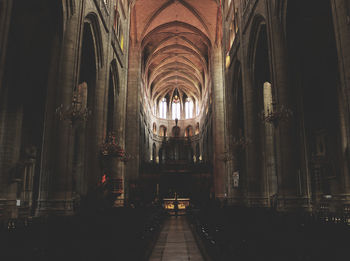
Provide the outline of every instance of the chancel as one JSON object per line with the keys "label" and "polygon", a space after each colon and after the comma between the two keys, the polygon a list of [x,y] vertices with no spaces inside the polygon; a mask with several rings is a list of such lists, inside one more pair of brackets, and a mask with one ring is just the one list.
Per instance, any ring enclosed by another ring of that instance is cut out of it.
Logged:
{"label": "chancel", "polygon": [[0,260],[248,260],[349,260],[348,246],[350,232],[350,0],[26,0],[0,0]]}

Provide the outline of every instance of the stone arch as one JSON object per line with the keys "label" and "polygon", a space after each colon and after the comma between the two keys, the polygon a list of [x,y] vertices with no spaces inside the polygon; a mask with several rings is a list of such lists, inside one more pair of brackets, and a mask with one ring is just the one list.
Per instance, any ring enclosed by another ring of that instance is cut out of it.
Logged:
{"label": "stone arch", "polygon": [[192,137],[194,135],[193,126],[190,125],[186,127],[185,132],[185,137]]}
{"label": "stone arch", "polygon": [[115,119],[117,104],[117,98],[119,91],[119,80],[116,62],[117,61],[113,60],[110,65],[109,74],[109,78],[107,96],[107,119],[106,134],[107,136],[110,132],[114,132],[116,128],[116,123]]}
{"label": "stone arch", "polygon": [[97,74],[98,70],[97,61],[96,54],[97,56],[95,39],[94,35],[93,28],[90,23],[84,23],[83,29],[83,33],[81,41],[81,47],[79,71],[79,75],[78,84],[87,83],[87,102],[90,107],[94,106],[94,98],[93,98],[97,84]]}
{"label": "stone arch", "polygon": [[247,184],[250,193],[254,193],[258,194],[262,197],[266,197],[267,179],[267,173],[270,173],[270,169],[267,168],[269,160],[274,157],[274,153],[270,150],[271,146],[265,142],[272,137],[271,132],[271,125],[267,123],[263,125],[259,116],[263,113],[264,107],[264,82],[271,82],[271,64],[269,54],[269,41],[266,22],[264,18],[260,15],[255,15],[251,28],[248,50],[248,60],[250,75],[249,75],[251,84],[248,91],[252,97],[253,104],[250,108],[249,116],[252,117],[249,128],[250,130],[249,134],[255,143],[252,146],[255,152],[249,155],[249,159],[246,160],[257,162],[253,165],[247,166]]}
{"label": "stone arch", "polygon": [[180,127],[176,126],[175,125],[172,129],[172,136],[175,137],[179,137],[180,133]]}
{"label": "stone arch", "polygon": [[[96,109],[99,105],[96,98],[98,75],[99,70],[102,65],[103,54],[101,40],[101,33],[99,29],[97,16],[93,13],[89,13],[84,20],[81,38],[81,47],[78,70],[78,87],[77,89],[84,85],[86,89],[85,93],[86,105],[93,115],[96,114]],[[85,124],[81,124],[76,128],[73,136],[73,140],[75,145],[72,153],[74,174],[77,181],[78,187],[76,190],[80,195],[84,195],[96,185],[95,179],[99,179],[101,174],[95,159],[90,152],[98,149],[91,140],[92,136],[96,135],[96,118],[92,117]],[[115,110],[115,89],[112,83],[108,87],[108,98],[107,107],[108,105],[107,115],[109,122],[107,122],[106,131],[114,132],[116,121],[114,120]],[[109,176],[115,176],[116,169],[109,164],[103,171]]]}
{"label": "stone arch", "polygon": [[163,125],[162,124],[159,128],[159,136],[166,137],[167,135],[167,128]]}
{"label": "stone arch", "polygon": [[94,41],[96,64],[97,70],[103,67],[104,56],[102,39],[102,35],[100,27],[100,25],[98,17],[96,13],[91,12],[85,17],[84,22],[84,27],[86,23],[87,24],[91,27],[90,29],[92,32],[92,34]]}
{"label": "stone arch", "polygon": [[[164,4],[159,8],[152,13],[148,19],[144,28],[141,35],[141,39],[144,37],[147,31],[147,30],[151,24],[157,17],[160,13],[166,9],[174,3],[174,1],[170,0]],[[192,13],[194,17],[196,17],[200,22],[206,31],[207,34],[210,35],[207,23],[204,19],[194,7],[190,4],[182,0],[178,0],[181,5],[182,5]]]}
{"label": "stone arch", "polygon": [[[253,52],[251,56],[252,60],[251,69],[251,76],[253,85],[257,92],[258,105],[262,111],[263,105],[262,107],[263,100],[262,93],[258,88],[262,89],[265,82],[272,84],[271,77],[271,64],[269,52],[269,44],[267,28],[266,24],[261,21],[257,27],[256,35],[254,38],[254,43],[251,44],[254,46]],[[274,89],[272,85],[272,90]]]}
{"label": "stone arch", "polygon": [[203,40],[208,46],[209,47],[211,47],[211,42],[207,35],[206,35],[200,30],[198,28],[191,25],[190,24],[179,21],[173,21],[168,23],[162,24],[151,31],[142,39],[142,46],[146,45],[144,44],[152,35],[153,34],[157,33],[162,30],[170,27],[177,26],[182,27],[186,29],[190,30],[199,35],[200,35]]}
{"label": "stone arch", "polygon": [[249,39],[248,52],[248,63],[252,76],[254,73],[254,67],[253,69],[256,52],[257,45],[258,43],[258,38],[263,27],[266,27],[266,22],[265,18],[261,15],[257,14],[254,18],[251,26]]}

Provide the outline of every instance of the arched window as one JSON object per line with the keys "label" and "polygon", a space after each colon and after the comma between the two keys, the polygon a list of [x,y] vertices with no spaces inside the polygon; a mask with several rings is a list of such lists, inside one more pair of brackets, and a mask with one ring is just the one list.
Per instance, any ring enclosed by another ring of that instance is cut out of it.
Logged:
{"label": "arched window", "polygon": [[186,99],[185,106],[185,117],[186,119],[193,118],[193,111],[194,105],[192,99],[188,99],[190,98]]}
{"label": "arched window", "polygon": [[159,112],[160,118],[166,119],[167,109],[167,103],[166,98],[163,98],[159,104]]}
{"label": "arched window", "polygon": [[180,119],[180,102],[178,101],[174,101],[172,104],[172,119],[174,120],[177,119],[175,118]]}

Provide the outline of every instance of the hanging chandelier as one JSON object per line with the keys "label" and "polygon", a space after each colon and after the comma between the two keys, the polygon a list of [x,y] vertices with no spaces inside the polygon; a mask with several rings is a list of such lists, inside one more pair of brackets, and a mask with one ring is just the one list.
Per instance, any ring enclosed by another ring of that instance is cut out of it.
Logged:
{"label": "hanging chandelier", "polygon": [[62,104],[56,109],[56,113],[58,116],[60,120],[66,120],[70,121],[72,125],[79,121],[87,121],[88,118],[91,113],[91,112],[86,106],[86,97],[83,96],[80,90],[79,88],[78,91],[73,91],[72,100],[71,106],[66,109],[65,110],[63,104]]}
{"label": "hanging chandelier", "polygon": [[263,123],[271,123],[275,126],[273,127],[277,127],[280,121],[286,121],[291,118],[293,114],[292,110],[291,110],[287,108],[282,105],[279,107],[277,107],[277,103],[276,102],[272,102],[272,108],[271,110],[267,109],[267,113],[263,110],[260,114],[261,119]]}

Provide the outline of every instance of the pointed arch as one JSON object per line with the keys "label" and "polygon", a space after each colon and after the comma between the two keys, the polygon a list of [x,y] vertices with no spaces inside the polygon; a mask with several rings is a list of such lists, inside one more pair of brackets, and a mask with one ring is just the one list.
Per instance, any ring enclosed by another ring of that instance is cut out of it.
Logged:
{"label": "pointed arch", "polygon": [[112,77],[113,82],[115,90],[115,93],[118,97],[120,90],[120,80],[119,76],[117,63],[116,59],[113,59],[110,65],[110,73]]}
{"label": "pointed arch", "polygon": [[97,69],[103,67],[104,56],[102,40],[102,36],[98,17],[95,13],[91,12],[85,17],[84,22],[85,23],[89,24],[90,28],[92,32],[94,45],[95,49],[95,53]]}
{"label": "pointed arch", "polygon": [[[256,49],[259,35],[260,35],[260,32],[263,26],[266,26],[266,21],[264,17],[261,15],[259,14],[255,16],[253,21],[252,23],[252,27],[250,31],[249,43],[248,48],[248,63],[250,67],[251,69],[253,65],[255,60]],[[253,69],[251,72],[253,73]]]}
{"label": "pointed arch", "polygon": [[[154,20],[165,10],[177,1],[173,0],[170,0],[164,4],[159,8],[152,13],[149,17],[143,30],[141,34],[141,39],[143,39],[148,29]],[[205,20],[196,9],[190,4],[182,0],[177,0],[180,4],[190,11],[198,20],[201,23],[205,30],[208,36],[210,36],[209,27],[208,29],[207,23]]]}

